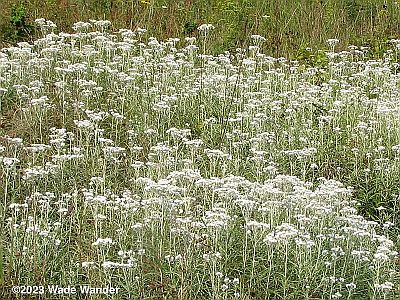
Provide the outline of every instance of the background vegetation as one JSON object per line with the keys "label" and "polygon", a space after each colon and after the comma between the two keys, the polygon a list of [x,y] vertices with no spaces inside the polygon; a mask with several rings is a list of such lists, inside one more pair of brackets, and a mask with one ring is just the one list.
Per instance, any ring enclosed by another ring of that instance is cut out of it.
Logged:
{"label": "background vegetation", "polygon": [[263,52],[269,55],[303,59],[306,48],[321,49],[328,38],[338,38],[341,42],[339,49],[352,44],[369,46],[371,54],[380,56],[384,52],[388,40],[399,36],[400,28],[399,0],[278,0],[274,1],[256,0],[33,0],[29,1],[13,0],[2,0],[0,4],[0,40],[3,46],[23,40],[29,40],[35,37],[32,25],[34,19],[42,17],[54,21],[62,31],[70,32],[73,23],[79,20],[85,21],[89,19],[109,19],[115,28],[127,28],[134,29],[138,27],[146,28],[153,35],[160,39],[170,37],[183,37],[197,34],[197,26],[203,23],[211,23],[217,27],[210,41],[210,47],[214,54],[248,45],[251,34],[259,34],[267,38]]}

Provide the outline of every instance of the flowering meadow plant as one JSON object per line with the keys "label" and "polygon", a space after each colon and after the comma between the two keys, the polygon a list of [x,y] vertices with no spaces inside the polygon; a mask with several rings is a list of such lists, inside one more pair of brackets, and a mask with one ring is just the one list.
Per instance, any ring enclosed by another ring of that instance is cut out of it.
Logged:
{"label": "flowering meadow plant", "polygon": [[[310,67],[282,58],[267,57],[259,49],[265,38],[254,34],[252,47],[214,56],[207,53],[206,42],[214,27],[208,23],[199,27],[200,37],[162,41],[146,36],[146,29],[108,31],[111,22],[92,20],[73,24],[74,33],[54,33],[55,23],[38,19],[44,36],[32,44],[24,43],[0,51],[0,108],[9,125],[0,129],[0,162],[2,262],[2,296],[8,297],[14,285],[113,286],[120,290],[108,298],[115,299],[399,299],[398,245],[391,230],[398,227],[395,204],[382,196],[374,208],[379,213],[374,220],[360,213],[366,200],[360,196],[361,183],[380,182],[388,187],[399,178],[400,140],[400,113],[399,40],[393,40],[393,49],[381,60],[366,60],[363,50],[355,46],[346,51],[334,52],[335,39],[329,40],[328,64],[323,67]],[[392,189],[392,199],[398,200],[398,190]],[[94,295],[92,299],[104,299],[104,295]]]}

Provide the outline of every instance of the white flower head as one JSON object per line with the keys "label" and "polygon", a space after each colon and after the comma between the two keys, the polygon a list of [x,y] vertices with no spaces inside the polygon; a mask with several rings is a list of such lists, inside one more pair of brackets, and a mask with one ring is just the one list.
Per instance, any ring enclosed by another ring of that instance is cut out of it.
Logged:
{"label": "white flower head", "polygon": [[338,42],[339,44],[339,40],[337,39],[328,39],[327,42],[328,45],[332,47],[334,47]]}
{"label": "white flower head", "polygon": [[260,35],[252,35],[251,37],[254,43],[258,44],[266,41],[266,38]]}
{"label": "white flower head", "polygon": [[203,24],[199,26],[198,29],[200,31],[208,32],[209,31],[215,28],[212,24]]}

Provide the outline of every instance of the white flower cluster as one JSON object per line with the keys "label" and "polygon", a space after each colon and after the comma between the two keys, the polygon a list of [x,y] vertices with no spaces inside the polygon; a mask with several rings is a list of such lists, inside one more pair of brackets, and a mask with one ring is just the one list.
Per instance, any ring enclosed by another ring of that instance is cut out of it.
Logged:
{"label": "white flower cluster", "polygon": [[94,242],[93,241],[92,246],[108,246],[116,243],[110,238],[99,238]]}
{"label": "white flower cluster", "polygon": [[203,24],[199,26],[198,29],[199,31],[203,31],[205,32],[209,31],[213,29],[215,29],[215,27],[211,24]]}

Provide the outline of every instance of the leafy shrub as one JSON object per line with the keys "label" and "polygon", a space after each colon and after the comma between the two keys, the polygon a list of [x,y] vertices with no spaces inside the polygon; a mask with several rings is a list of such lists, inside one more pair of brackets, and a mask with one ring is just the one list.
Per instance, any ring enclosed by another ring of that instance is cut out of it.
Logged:
{"label": "leafy shrub", "polygon": [[34,27],[28,22],[27,17],[27,11],[25,5],[22,3],[13,6],[11,10],[9,19],[7,23],[0,26],[0,33],[3,37],[5,41],[13,44],[17,42],[30,40],[32,35],[34,31]]}

